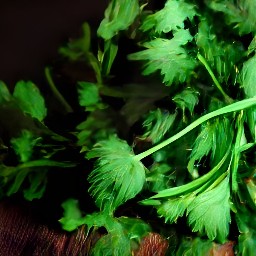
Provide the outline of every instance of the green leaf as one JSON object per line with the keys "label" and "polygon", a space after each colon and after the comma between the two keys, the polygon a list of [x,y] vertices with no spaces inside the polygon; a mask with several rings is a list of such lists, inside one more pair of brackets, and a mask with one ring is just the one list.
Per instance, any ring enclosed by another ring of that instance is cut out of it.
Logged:
{"label": "green leaf", "polygon": [[45,118],[47,113],[47,108],[46,110],[44,99],[40,93],[39,89],[33,83],[29,81],[27,82],[23,81],[19,81],[16,85],[13,94],[14,97],[17,101],[20,107],[24,112],[37,119],[41,121]]}
{"label": "green leaf", "polygon": [[13,194],[17,193],[21,186],[27,176],[29,172],[29,170],[27,169],[22,169],[24,170],[16,171],[16,174],[13,181],[12,182],[12,183],[8,189],[6,194],[8,195],[6,196],[9,196]]}
{"label": "green leaf", "polygon": [[255,52],[256,54],[256,36],[254,36],[254,37],[249,46],[248,45],[248,50],[247,55],[249,55],[253,52]]}
{"label": "green leaf", "polygon": [[42,138],[40,137],[35,137],[32,132],[31,132],[27,130],[22,130],[21,136],[16,138],[12,138],[11,141],[12,146],[15,151],[15,152],[19,157],[21,162],[27,162],[31,157],[33,153],[33,149],[36,144],[41,141]]}
{"label": "green leaf", "polygon": [[73,61],[75,61],[77,60],[84,55],[85,56],[87,55],[90,49],[90,45],[91,35],[89,24],[86,22],[82,24],[82,34],[80,38],[71,40],[67,45],[68,46],[60,47],[59,49],[59,53],[64,56],[68,58]]}
{"label": "green leaf", "polygon": [[206,19],[202,18],[199,24],[198,28],[198,32],[196,36],[196,42],[199,49],[202,54],[213,69],[217,71],[218,77],[218,82],[224,82],[228,83],[230,78],[232,78],[232,82],[235,84],[238,73],[237,63],[241,58],[243,54],[243,49],[242,45],[237,42],[219,41],[216,34],[214,33],[211,25],[209,25]]}
{"label": "green leaf", "polygon": [[204,240],[197,237],[198,238],[193,239],[189,238],[185,239],[184,238],[180,245],[175,255],[178,256],[201,256],[212,255],[211,252],[211,250],[214,246],[213,242],[212,242],[208,240]]}
{"label": "green leaf", "polygon": [[105,40],[104,48],[104,52],[102,58],[102,75],[104,76],[108,76],[110,72],[111,68],[117,54],[118,49],[118,45],[114,43],[110,40],[106,41]]}
{"label": "green leaf", "polygon": [[59,221],[61,224],[63,229],[67,231],[72,231],[76,229],[80,226],[84,224],[84,219],[79,208],[79,205],[78,200],[73,199],[69,199],[64,202],[61,205],[64,210],[64,215]]}
{"label": "green leaf", "polygon": [[197,105],[199,100],[198,97],[198,92],[191,88],[186,88],[186,89],[182,91],[182,92],[175,95],[172,100],[183,110],[183,113],[187,107],[188,111],[189,110],[191,115],[193,114],[195,105]]}
{"label": "green leaf", "polygon": [[175,198],[171,198],[166,201],[163,202],[160,206],[156,206],[157,210],[157,212],[160,216],[165,218],[165,222],[169,222],[171,223],[176,222],[179,217],[183,216],[185,211],[191,202],[196,198],[194,194],[192,193],[190,194]]}
{"label": "green leaf", "polygon": [[88,180],[91,184],[89,191],[95,199],[97,206],[103,209],[107,209],[111,212],[126,201],[136,196],[141,190],[145,181],[145,168],[141,162],[137,160],[132,150],[126,142],[121,140],[114,136],[112,136],[107,140],[98,142],[92,150],[87,154],[87,158],[90,159],[95,157],[99,158],[96,163],[96,167],[89,176]]}
{"label": "green leaf", "polygon": [[146,31],[150,29],[154,28],[157,33],[161,33],[162,32],[167,33],[171,31],[176,31],[182,28],[183,30],[184,26],[184,23],[187,19],[192,20],[195,15],[197,14],[195,10],[195,5],[184,2],[183,0],[179,1],[168,0],[165,5],[165,7],[161,10],[152,15],[148,15],[141,26],[141,30]]}
{"label": "green leaf", "polygon": [[41,170],[37,172],[28,173],[28,177],[30,184],[29,188],[23,190],[24,196],[25,199],[31,201],[34,199],[40,199],[43,195],[45,191],[47,183],[47,170]]}
{"label": "green leaf", "polygon": [[143,72],[144,75],[148,75],[153,73],[159,70],[163,76],[163,82],[169,85],[173,83],[184,82],[188,78],[195,67],[196,63],[194,59],[189,56],[186,51],[182,46],[186,44],[193,39],[188,30],[180,30],[174,33],[174,37],[170,40],[167,39],[157,38],[152,41],[144,43],[143,46],[148,49],[135,53],[129,55],[128,58],[131,60],[142,60],[146,61],[145,68]]}
{"label": "green leaf", "polygon": [[133,22],[139,13],[140,9],[139,5],[138,0],[112,0],[108,6],[105,12],[105,17],[100,24],[100,25],[97,32],[99,36],[107,40],[111,39],[113,37],[118,34],[118,32],[122,30],[126,30]]}
{"label": "green leaf", "polygon": [[254,55],[254,56],[245,62],[244,61],[243,67],[241,73],[241,82],[244,89],[245,94],[247,98],[253,97],[256,96],[256,82],[255,84],[256,78],[256,55]]}
{"label": "green leaf", "polygon": [[4,82],[2,81],[0,81],[0,104],[10,101],[12,96],[11,95],[8,88]]}
{"label": "green leaf", "polygon": [[193,227],[193,231],[196,232],[198,231],[202,233],[205,231],[209,239],[213,240],[216,239],[223,243],[225,240],[229,232],[229,224],[231,219],[230,212],[229,199],[230,195],[229,180],[230,179],[226,178],[221,183],[212,189],[202,193],[198,195],[188,207],[187,210],[189,224]]}
{"label": "green leaf", "polygon": [[134,239],[138,241],[149,232],[151,231],[151,229],[149,225],[142,220],[138,218],[131,218],[125,217],[122,217],[118,218],[119,223],[121,224],[127,235],[129,239]]}
{"label": "green leaf", "polygon": [[86,110],[89,111],[93,111],[104,106],[103,105],[100,101],[101,101],[99,94],[99,90],[97,85],[93,83],[87,82],[78,82],[79,87],[78,91],[79,97],[79,104],[82,106],[86,107]]}
{"label": "green leaf", "polygon": [[172,126],[174,122],[177,115],[177,113],[173,114],[171,114],[167,111],[161,111],[159,108],[155,110],[150,112],[143,123],[143,126],[145,130],[145,132],[142,137],[142,139],[144,139],[149,138],[154,144],[159,142],[169,130]]}
{"label": "green leaf", "polygon": [[173,176],[169,173],[173,172],[173,169],[167,164],[163,163],[159,163],[155,162],[150,169],[150,171],[151,172],[147,173],[147,179],[146,177],[147,182],[147,186],[148,186],[150,191],[154,192],[158,192],[165,189],[169,188],[169,186],[170,180],[175,179],[175,176]]}
{"label": "green leaf", "polygon": [[98,141],[107,139],[110,135],[112,135],[117,132],[114,123],[115,116],[111,109],[104,109],[102,110],[96,110],[90,113],[87,117],[85,121],[81,123],[76,127],[79,132],[77,135],[78,141],[78,145],[83,147],[82,151],[88,151],[86,150],[91,149],[94,144]]}
{"label": "green leaf", "polygon": [[193,145],[193,147],[190,155],[190,159],[187,166],[188,170],[191,174],[194,172],[195,165],[195,161],[199,161],[203,158],[201,157],[208,155],[213,146],[213,141],[215,133],[215,123],[214,123],[207,122],[207,123],[202,125],[200,134],[197,137]]}
{"label": "green leaf", "polygon": [[253,0],[244,0],[240,1],[228,0],[215,1],[217,0],[213,1],[208,1],[208,4],[213,10],[224,13],[226,20],[227,24],[234,25],[234,28],[238,30],[240,35],[248,34],[250,33],[255,34],[256,32],[256,18],[255,14],[256,6],[256,2]]}

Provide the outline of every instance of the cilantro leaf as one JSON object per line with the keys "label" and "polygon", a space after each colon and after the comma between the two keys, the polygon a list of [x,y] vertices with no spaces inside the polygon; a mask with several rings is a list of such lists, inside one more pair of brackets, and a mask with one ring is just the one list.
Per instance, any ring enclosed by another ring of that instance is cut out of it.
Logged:
{"label": "cilantro leaf", "polygon": [[24,198],[27,200],[31,201],[34,199],[40,199],[43,195],[45,191],[47,183],[47,171],[46,169],[42,169],[38,172],[31,172],[28,174],[28,178],[30,183],[30,186],[27,188],[23,190]]}
{"label": "cilantro leaf", "polygon": [[87,154],[87,158],[90,159],[96,157],[100,158],[96,161],[96,166],[89,176],[88,180],[91,184],[89,191],[95,199],[97,206],[101,208],[101,209],[113,211],[119,206],[129,199],[135,197],[141,190],[145,181],[145,168],[142,163],[138,160],[136,158],[128,144],[114,136],[112,136],[107,140],[98,142],[92,150]]}
{"label": "cilantro leaf", "polygon": [[36,85],[29,81],[27,82],[23,81],[19,81],[16,85],[14,89],[13,95],[14,97],[17,101],[20,107],[24,112],[37,119],[41,121],[46,117],[47,111],[46,106],[45,108],[45,103],[44,99],[40,93],[39,89],[36,86]]}
{"label": "cilantro leaf", "polygon": [[146,131],[142,137],[142,139],[147,138],[151,139],[154,144],[160,141],[172,126],[175,120],[177,113],[173,114],[171,114],[167,111],[164,112],[159,109],[150,112],[143,123],[143,127],[144,127]]}
{"label": "cilantro leaf", "polygon": [[11,141],[12,146],[15,151],[16,154],[20,157],[20,161],[23,162],[27,162],[31,158],[33,151],[34,146],[43,138],[39,137],[35,138],[35,137],[32,132],[31,132],[27,130],[22,130],[21,135],[21,136],[16,138],[12,138]]}
{"label": "cilantro leaf", "polygon": [[183,1],[178,1],[168,0],[165,5],[165,7],[161,10],[155,13],[156,14],[148,15],[147,17],[144,21],[141,27],[141,31],[146,31],[154,27],[156,32],[160,33],[162,32],[167,33],[173,30],[175,31],[184,28],[184,21],[187,19],[192,20],[196,13],[195,9],[195,5],[187,3],[182,0]]}
{"label": "cilantro leaf", "polygon": [[188,163],[187,167],[190,173],[192,174],[194,170],[194,165],[196,160],[200,161],[204,155],[205,156],[208,155],[213,146],[213,141],[215,133],[215,125],[208,122],[207,124],[203,124],[201,127],[201,131],[199,135],[197,137],[194,143],[191,154],[190,155],[190,159]]}
{"label": "cilantro leaf", "polygon": [[101,100],[99,94],[99,89],[97,85],[93,83],[87,82],[78,82],[79,87],[78,91],[79,97],[79,104],[82,106],[86,107],[86,110],[89,111],[93,111],[100,108],[103,108],[103,103],[102,105]]}
{"label": "cilantro leaf", "polygon": [[176,222],[179,217],[183,216],[185,211],[191,202],[195,199],[195,196],[192,192],[191,194],[187,194],[187,195],[175,198],[171,198],[164,202],[159,206],[155,207],[157,208],[157,212],[160,216],[165,218],[165,222],[169,222],[171,223]]}
{"label": "cilantro leaf", "polygon": [[230,0],[224,0],[218,1],[214,0],[216,1],[207,1],[210,3],[208,3],[210,7],[211,8],[216,11],[223,12],[225,15],[225,19],[226,17],[227,24],[233,24],[235,29],[238,29],[240,35],[248,34],[251,33],[255,34],[256,30],[256,18],[255,13],[256,7],[256,3],[255,1],[247,0],[238,1]]}
{"label": "cilantro leaf", "polygon": [[140,9],[139,5],[138,0],[112,0],[109,5],[105,11],[105,17],[100,24],[100,25],[97,32],[99,36],[105,39],[106,40],[108,40],[115,36],[118,32],[122,30],[126,30],[133,22],[139,13]]}
{"label": "cilantro leaf", "polygon": [[231,219],[229,202],[230,192],[229,179],[225,178],[221,183],[212,189],[202,193],[197,196],[188,207],[187,210],[189,224],[193,227],[194,232],[200,231],[201,233],[205,231],[209,239],[213,240],[216,239],[223,243],[228,235],[230,219]]}
{"label": "cilantro leaf", "polygon": [[213,31],[212,27],[208,24],[207,20],[202,18],[198,26],[198,33],[196,37],[196,43],[198,47],[212,68],[213,67],[217,72],[219,82],[224,82],[228,83],[229,79],[233,79],[234,84],[237,77],[238,70],[236,64],[241,58],[243,53],[243,49],[242,45],[236,42],[220,41],[217,36]]}
{"label": "cilantro leaf", "polygon": [[188,111],[189,109],[191,116],[194,110],[195,105],[197,105],[199,100],[198,97],[198,92],[191,88],[186,88],[186,89],[182,91],[182,92],[175,95],[172,100],[183,110],[183,113],[187,107]]}
{"label": "cilantro leaf", "polygon": [[256,77],[256,55],[254,55],[254,56],[245,62],[244,61],[243,67],[241,73],[241,82],[244,89],[245,94],[248,98],[256,96],[256,83],[255,85]]}
{"label": "cilantro leaf", "polygon": [[175,82],[184,82],[189,76],[195,67],[196,63],[194,59],[189,56],[186,51],[182,46],[186,44],[193,39],[188,30],[180,30],[175,32],[173,38],[169,40],[167,39],[157,38],[152,41],[144,43],[143,46],[149,49],[128,55],[129,60],[142,60],[146,61],[145,68],[143,72],[144,75],[148,75],[153,73],[159,70],[163,76],[163,82],[169,85]]}
{"label": "cilantro leaf", "polygon": [[84,219],[82,216],[80,209],[79,210],[78,200],[76,200],[71,198],[61,204],[63,205],[61,205],[64,210],[64,215],[59,221],[61,224],[63,229],[68,231],[72,231],[76,229],[81,225],[85,224],[84,223]]}

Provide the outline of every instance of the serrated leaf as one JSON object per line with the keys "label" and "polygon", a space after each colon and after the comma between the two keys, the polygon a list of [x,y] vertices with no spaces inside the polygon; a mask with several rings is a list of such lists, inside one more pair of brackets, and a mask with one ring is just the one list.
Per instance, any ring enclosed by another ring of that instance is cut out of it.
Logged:
{"label": "serrated leaf", "polygon": [[189,172],[192,173],[193,173],[195,161],[199,161],[203,158],[201,157],[208,155],[213,145],[213,141],[215,132],[215,125],[209,122],[206,124],[202,125],[200,134],[197,137],[193,145],[192,151],[190,155],[190,159],[187,166]]}
{"label": "serrated leaf", "polygon": [[41,141],[41,137],[35,137],[31,132],[27,130],[23,130],[20,137],[14,138],[11,139],[11,143],[13,148],[15,152],[19,157],[21,162],[27,162],[31,157],[33,153],[33,149],[36,144],[40,141]]}
{"label": "serrated leaf", "polygon": [[208,4],[212,9],[216,11],[223,12],[225,15],[226,20],[227,24],[231,24],[235,26],[233,27],[238,30],[240,35],[248,34],[250,33],[255,34],[256,32],[256,15],[255,17],[256,2],[253,0],[245,0],[239,1],[229,0],[215,1],[217,0],[213,1],[208,1],[209,3]]}
{"label": "serrated leaf", "polygon": [[226,178],[221,183],[212,189],[203,193],[198,195],[188,207],[187,210],[189,224],[193,227],[193,231],[196,232],[198,231],[202,233],[206,232],[206,234],[210,240],[216,239],[222,243],[224,242],[229,232],[229,226],[231,218],[230,213],[229,199],[230,195],[229,180],[230,179]]}
{"label": "serrated leaf", "polygon": [[8,88],[4,82],[2,81],[0,81],[0,102],[1,104],[6,102],[10,101],[12,96],[11,95]]}
{"label": "serrated leaf", "polygon": [[140,9],[139,5],[138,0],[112,0],[105,11],[105,17],[100,24],[100,25],[97,32],[99,36],[105,39],[106,40],[108,40],[115,36],[119,31],[126,30],[133,22],[139,13]]}
{"label": "serrated leaf", "polygon": [[91,184],[89,191],[95,199],[97,206],[104,210],[108,209],[112,212],[119,206],[129,199],[135,197],[141,190],[145,181],[145,168],[141,162],[137,160],[129,145],[124,141],[121,140],[114,136],[112,136],[107,140],[98,142],[95,146],[87,155],[87,159],[98,157],[95,168],[89,176],[88,180]]}
{"label": "serrated leaf", "polygon": [[148,49],[135,53],[129,55],[128,58],[131,60],[142,60],[146,61],[145,68],[143,72],[144,75],[148,75],[160,70],[161,75],[163,75],[163,82],[169,85],[173,83],[184,82],[190,75],[196,64],[195,60],[189,56],[183,46],[193,39],[188,30],[180,30],[175,33],[173,38],[169,40],[167,39],[157,38],[152,41],[144,43],[143,46]]}
{"label": "serrated leaf", "polygon": [[241,73],[241,82],[244,89],[245,94],[248,98],[256,96],[256,82],[255,84],[256,78],[256,55],[254,55],[254,56],[245,62],[244,61],[243,67]]}
{"label": "serrated leaf", "polygon": [[171,223],[176,222],[179,217],[183,216],[185,211],[191,202],[195,199],[195,195],[191,193],[187,195],[175,198],[171,198],[166,201],[164,201],[161,205],[156,207],[157,208],[157,212],[160,216],[165,218],[165,222],[169,222]]}
{"label": "serrated leaf", "polygon": [[78,91],[79,97],[79,103],[80,105],[85,107],[87,111],[93,111],[99,108],[102,108],[103,106],[100,99],[98,86],[96,84],[88,82],[78,82],[79,87]]}
{"label": "serrated leaf", "polygon": [[45,108],[45,103],[44,99],[40,93],[39,89],[33,83],[29,81],[27,82],[23,81],[19,81],[16,85],[14,89],[13,95],[14,97],[17,101],[20,107],[24,112],[37,119],[41,121],[46,117],[47,111],[46,106]]}
{"label": "serrated leaf", "polygon": [[182,92],[175,95],[172,100],[173,100],[184,112],[186,108],[189,110],[191,115],[193,114],[194,109],[195,105],[197,105],[199,100],[198,97],[198,92],[190,88],[188,88],[182,91]]}
{"label": "serrated leaf", "polygon": [[191,21],[196,14],[195,7],[195,5],[184,2],[183,0],[181,1],[168,0],[165,5],[163,9],[159,11],[154,14],[150,15],[146,18],[141,26],[141,30],[144,31],[154,28],[156,32],[160,33],[162,32],[167,33],[173,30],[174,31],[185,28],[184,27],[184,21],[188,19]]}
{"label": "serrated leaf", "polygon": [[161,111],[159,108],[155,110],[150,112],[143,123],[143,127],[145,128],[145,132],[142,137],[142,139],[147,138],[149,138],[154,144],[159,142],[169,130],[172,126],[175,120],[177,113],[171,114],[167,111]]}
{"label": "serrated leaf", "polygon": [[212,31],[212,26],[205,20],[207,19],[202,19],[198,27],[198,33],[196,37],[196,42],[198,47],[204,56],[211,67],[217,71],[218,77],[219,82],[223,82],[223,81],[227,83],[230,77],[233,79],[234,84],[238,74],[238,70],[236,64],[241,58],[243,53],[243,49],[242,45],[236,42],[220,41],[217,39],[217,35]]}

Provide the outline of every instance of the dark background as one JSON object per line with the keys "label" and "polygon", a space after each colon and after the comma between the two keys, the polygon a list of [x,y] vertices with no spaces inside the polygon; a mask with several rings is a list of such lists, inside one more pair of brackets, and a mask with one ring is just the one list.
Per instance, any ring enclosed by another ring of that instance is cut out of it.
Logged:
{"label": "dark background", "polygon": [[58,56],[58,48],[70,39],[69,38],[77,35],[82,23],[86,21],[94,28],[97,28],[104,15],[104,11],[108,3],[108,0],[95,0],[91,1],[87,0],[0,0],[0,80],[2,80],[12,88],[18,80],[31,80],[35,82],[40,81],[44,76],[44,67]]}

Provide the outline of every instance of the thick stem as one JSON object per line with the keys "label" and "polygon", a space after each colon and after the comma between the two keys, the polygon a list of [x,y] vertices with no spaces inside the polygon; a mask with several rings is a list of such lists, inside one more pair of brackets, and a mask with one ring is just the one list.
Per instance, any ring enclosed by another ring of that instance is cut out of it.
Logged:
{"label": "thick stem", "polygon": [[186,134],[204,122],[214,117],[228,113],[237,111],[254,106],[255,104],[256,106],[256,97],[253,97],[253,98],[242,100],[229,105],[209,113],[199,118],[195,121],[189,125],[187,127],[168,139],[153,147],[135,156],[137,158],[136,159],[140,160],[150,155],[166,146],[185,135]]}

